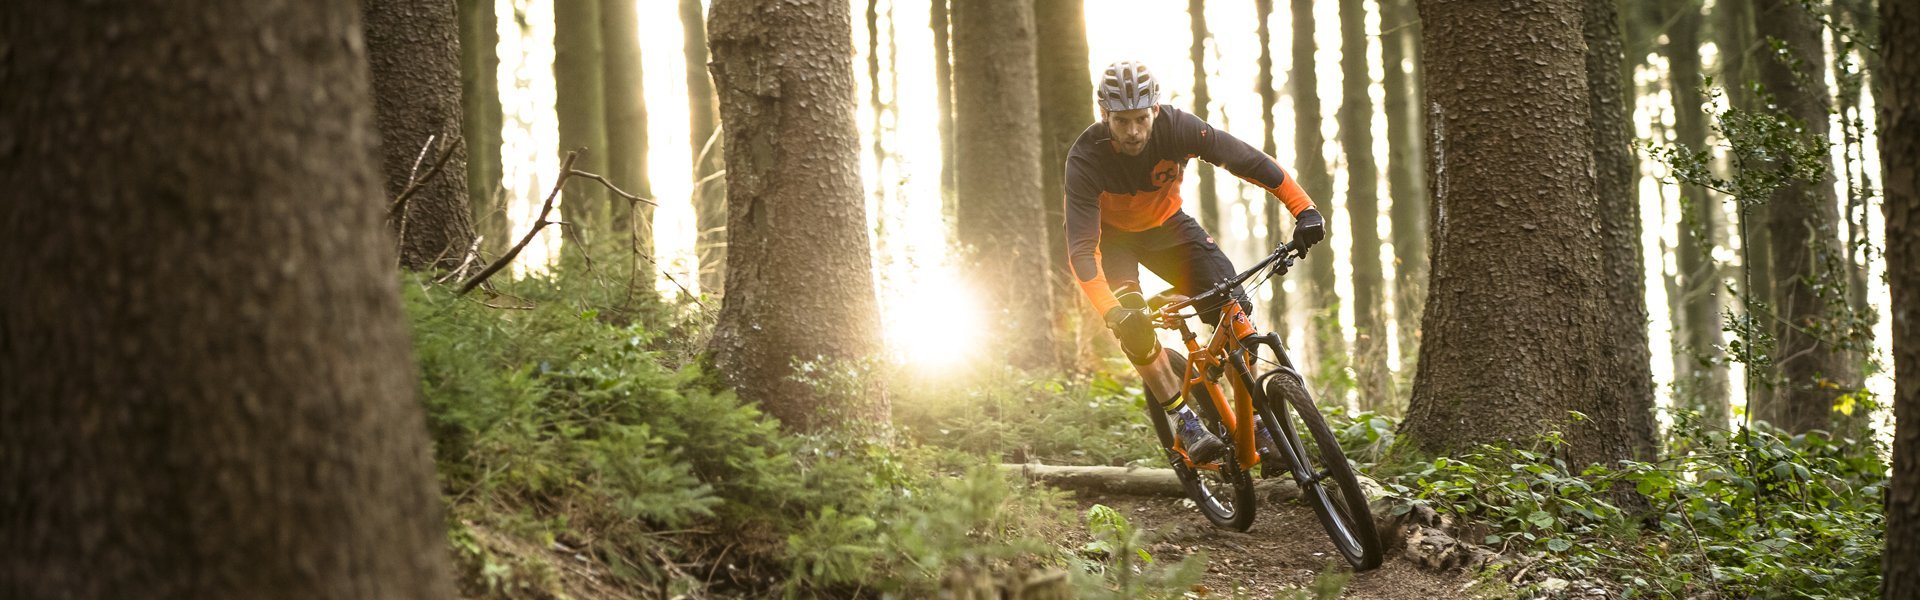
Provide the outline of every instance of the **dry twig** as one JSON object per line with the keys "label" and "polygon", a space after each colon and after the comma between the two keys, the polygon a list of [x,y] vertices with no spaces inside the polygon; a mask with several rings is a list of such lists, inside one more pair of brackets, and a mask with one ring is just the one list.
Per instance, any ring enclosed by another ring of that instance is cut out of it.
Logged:
{"label": "dry twig", "polygon": [[569,176],[575,172],[571,167],[578,155],[578,151],[569,151],[561,166],[561,175],[545,200],[534,225],[524,237],[505,254],[498,258],[486,268],[462,285],[456,294],[463,295],[469,292],[510,263],[532,240],[545,226],[554,222],[547,219]]}

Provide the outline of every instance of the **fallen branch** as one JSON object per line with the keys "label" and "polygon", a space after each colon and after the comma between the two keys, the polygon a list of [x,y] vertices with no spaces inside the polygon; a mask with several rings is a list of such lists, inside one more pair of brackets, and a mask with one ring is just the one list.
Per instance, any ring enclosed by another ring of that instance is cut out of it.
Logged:
{"label": "fallen branch", "polygon": [[[1062,466],[1028,463],[998,465],[1003,472],[1020,474],[1028,481],[1040,482],[1059,488],[1079,491],[1147,496],[1186,497],[1185,489],[1172,469],[1104,466]],[[1275,501],[1284,501],[1296,498],[1301,494],[1297,484],[1290,479],[1258,479],[1255,483],[1256,492]]]}
{"label": "fallen branch", "polygon": [[458,290],[457,295],[464,295],[482,283],[509,264],[533,239],[544,227],[552,222],[547,219],[569,176],[574,172],[571,167],[578,155],[578,151],[570,151],[564,159],[560,169],[561,175],[546,198],[532,228],[516,245],[468,281]]}
{"label": "fallen branch", "polygon": [[401,192],[390,205],[388,215],[389,219],[402,214],[410,198],[427,182],[440,172],[453,154],[456,148],[455,144],[448,144],[445,151],[436,159],[424,176],[415,178],[420,163],[436,139],[436,136],[429,136],[410,172],[408,182]]}

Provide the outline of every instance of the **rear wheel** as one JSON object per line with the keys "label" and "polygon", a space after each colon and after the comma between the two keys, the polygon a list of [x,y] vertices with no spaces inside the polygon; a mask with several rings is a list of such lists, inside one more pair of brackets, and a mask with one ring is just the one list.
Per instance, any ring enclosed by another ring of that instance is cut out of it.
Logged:
{"label": "rear wheel", "polygon": [[[1188,390],[1187,402],[1201,415],[1203,423],[1228,446],[1225,457],[1221,459],[1217,470],[1190,467],[1176,454],[1171,462],[1189,497],[1209,521],[1218,527],[1238,531],[1247,531],[1254,519],[1257,505],[1252,476],[1236,461],[1231,437],[1222,426],[1205,386],[1195,386]],[[1180,354],[1168,351],[1175,372],[1186,373],[1187,362]],[[1168,419],[1163,410],[1149,418]],[[1149,407],[1149,411],[1158,411],[1158,407]],[[1171,448],[1171,440],[1162,440]]]}
{"label": "rear wheel", "polygon": [[1368,570],[1378,567],[1382,560],[1382,549],[1366,497],[1349,462],[1336,439],[1298,377],[1288,370],[1266,378],[1265,400],[1257,408],[1269,433],[1289,456],[1294,477],[1302,492],[1302,501],[1314,509],[1337,549],[1356,570]]}

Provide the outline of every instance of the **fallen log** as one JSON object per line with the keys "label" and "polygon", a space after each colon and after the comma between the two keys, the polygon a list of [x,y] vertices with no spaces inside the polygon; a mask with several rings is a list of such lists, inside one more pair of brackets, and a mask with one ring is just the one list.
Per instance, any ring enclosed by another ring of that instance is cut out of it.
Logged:
{"label": "fallen log", "polygon": [[[1062,489],[1087,492],[1144,496],[1185,497],[1186,492],[1174,471],[1169,468],[1098,466],[1064,466],[1028,463],[998,465],[1003,472],[1021,475],[1026,481],[1043,483]],[[1255,479],[1256,493],[1274,502],[1293,500],[1301,494],[1297,484],[1290,479]]]}

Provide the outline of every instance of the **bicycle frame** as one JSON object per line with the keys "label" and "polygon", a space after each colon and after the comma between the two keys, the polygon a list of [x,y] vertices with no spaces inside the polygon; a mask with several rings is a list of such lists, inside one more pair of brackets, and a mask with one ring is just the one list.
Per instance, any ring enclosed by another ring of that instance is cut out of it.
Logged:
{"label": "bicycle frame", "polygon": [[[1188,353],[1186,371],[1182,376],[1185,390],[1199,386],[1208,391],[1216,413],[1231,435],[1237,464],[1243,469],[1259,465],[1260,459],[1256,450],[1252,415],[1254,398],[1250,383],[1255,379],[1245,361],[1243,348],[1239,348],[1239,339],[1255,332],[1238,301],[1229,300],[1221,312],[1220,326],[1215,328],[1207,345],[1203,348],[1198,342],[1198,337],[1176,311],[1164,311],[1162,325],[1180,332]],[[1235,392],[1230,403],[1215,378],[1207,375],[1231,372],[1237,377],[1232,386]],[[1192,465],[1204,469],[1219,469],[1219,464]]]}

